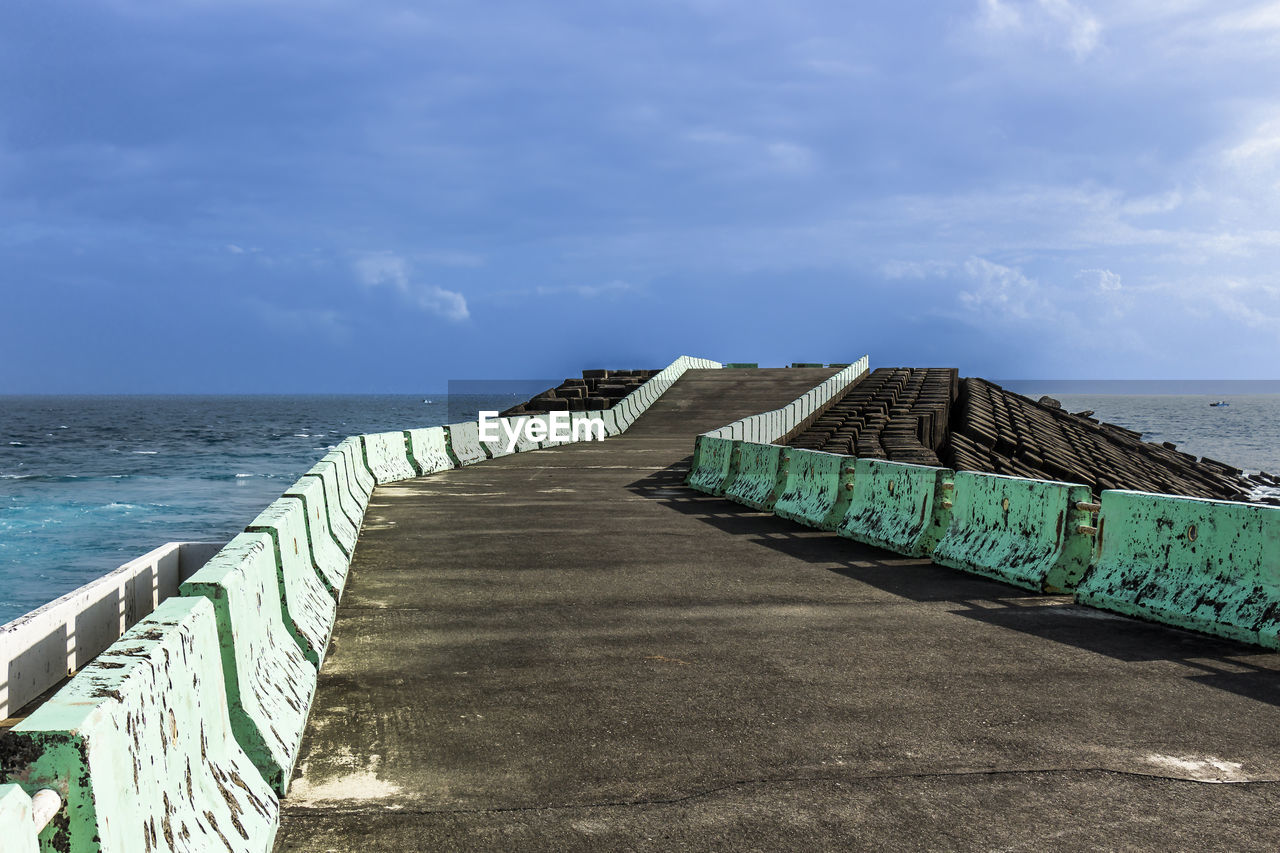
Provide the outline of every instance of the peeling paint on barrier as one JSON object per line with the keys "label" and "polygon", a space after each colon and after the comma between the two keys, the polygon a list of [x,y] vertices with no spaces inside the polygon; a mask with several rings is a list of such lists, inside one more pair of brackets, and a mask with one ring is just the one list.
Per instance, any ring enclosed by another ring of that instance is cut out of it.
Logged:
{"label": "peeling paint on barrier", "polygon": [[812,450],[790,449],[791,460],[783,490],[775,505],[775,514],[819,529],[834,530],[842,519],[853,496],[856,458]]}
{"label": "peeling paint on barrier", "polygon": [[856,460],[853,499],[837,530],[839,535],[910,557],[929,556],[947,529],[952,516],[948,498],[954,473],[949,469],[865,458]]}
{"label": "peeling paint on barrier", "polygon": [[277,574],[276,553],[270,536],[262,533],[243,533],[233,539],[220,553],[181,586],[182,596],[207,598],[214,605],[231,726],[239,743],[275,792],[283,797],[288,785],[316,685],[316,672],[284,625]]}
{"label": "peeling paint on barrier", "polygon": [[1097,561],[1076,590],[1077,602],[1093,607],[1273,648],[1280,646],[1280,508],[1125,491],[1103,491],[1099,524]]}
{"label": "peeling paint on barrier", "polygon": [[740,459],[736,475],[725,489],[725,497],[758,510],[768,512],[772,510],[786,482],[791,449],[777,445],[742,442],[740,449]]}
{"label": "peeling paint on barrier", "polygon": [[229,720],[213,605],[206,598],[169,598],[0,741],[0,762],[10,779],[30,792],[49,786],[63,796],[66,804],[40,836],[44,850],[82,853],[131,853],[203,850],[270,851],[278,824],[279,800],[234,738]]}
{"label": "peeling paint on barrier", "polygon": [[1094,540],[1087,532],[1092,515],[1078,506],[1087,505],[1092,495],[1089,486],[962,471],[955,474],[954,507],[949,528],[933,553],[934,562],[1039,592],[1061,593],[1074,590],[1088,565]]}

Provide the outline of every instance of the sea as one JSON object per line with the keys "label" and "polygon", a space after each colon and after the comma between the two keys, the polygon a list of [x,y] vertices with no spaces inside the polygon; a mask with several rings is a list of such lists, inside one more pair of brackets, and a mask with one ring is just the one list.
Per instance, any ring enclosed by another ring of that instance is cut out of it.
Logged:
{"label": "sea", "polygon": [[[168,541],[228,541],[339,441],[352,434],[423,427],[474,419],[480,409],[502,410],[529,395],[495,388],[492,393],[421,395],[268,396],[0,396],[0,624],[6,623]],[[1181,450],[1227,462],[1243,469],[1280,474],[1280,383],[1116,383],[1056,380],[1006,380],[999,384],[1035,399],[1047,393],[1070,411],[1094,410],[1094,417],[1143,432],[1145,440],[1175,442]]]}

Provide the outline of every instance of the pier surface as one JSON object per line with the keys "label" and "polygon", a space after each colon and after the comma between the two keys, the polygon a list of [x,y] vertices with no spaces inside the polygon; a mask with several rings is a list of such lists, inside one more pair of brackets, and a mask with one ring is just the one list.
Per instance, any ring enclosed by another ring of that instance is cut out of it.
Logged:
{"label": "pier surface", "polygon": [[801,849],[1115,849],[1276,850],[1280,842],[1280,654],[1079,608],[1066,597],[1037,595],[878,550],[688,490],[682,484],[695,434],[790,401],[833,371],[689,371],[620,438],[520,454],[377,488],[367,513],[276,843],[280,851]]}

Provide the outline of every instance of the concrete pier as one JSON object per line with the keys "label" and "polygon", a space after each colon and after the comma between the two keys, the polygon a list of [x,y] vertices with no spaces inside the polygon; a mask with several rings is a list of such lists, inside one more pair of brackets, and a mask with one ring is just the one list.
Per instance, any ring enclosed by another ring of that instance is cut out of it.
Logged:
{"label": "concrete pier", "polygon": [[833,372],[820,369],[689,371],[621,437],[521,454],[377,488],[365,517],[277,839],[280,851],[799,849],[1134,849],[1275,850],[1280,844],[1280,654],[1118,617],[881,551],[689,490],[682,485],[695,434],[788,402]]}

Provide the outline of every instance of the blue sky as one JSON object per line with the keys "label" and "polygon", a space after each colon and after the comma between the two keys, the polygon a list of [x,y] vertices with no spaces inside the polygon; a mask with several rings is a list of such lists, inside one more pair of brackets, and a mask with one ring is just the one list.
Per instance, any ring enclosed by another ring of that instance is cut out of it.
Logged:
{"label": "blue sky", "polygon": [[0,392],[418,392],[464,378],[572,375],[586,366],[660,366],[682,353],[736,362],[847,361],[869,352],[873,365],[952,365],[989,377],[1280,377],[1280,3],[1177,0],[745,3],[698,0],[520,2],[29,2],[0,3]]}

